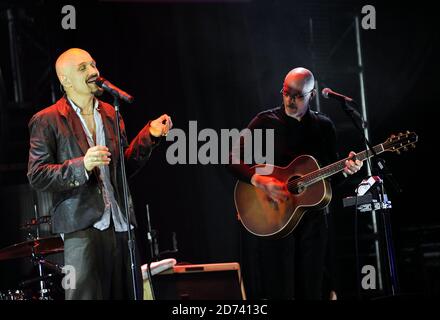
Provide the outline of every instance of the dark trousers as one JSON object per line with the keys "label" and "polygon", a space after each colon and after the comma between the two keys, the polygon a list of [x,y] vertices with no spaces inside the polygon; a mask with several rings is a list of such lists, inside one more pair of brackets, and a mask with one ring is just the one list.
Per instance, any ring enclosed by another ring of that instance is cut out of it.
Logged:
{"label": "dark trousers", "polygon": [[[65,296],[66,300],[84,300],[133,299],[133,294],[129,252],[128,248],[126,232],[115,232],[112,224],[108,229],[101,231],[92,227],[84,230],[65,234],[64,239],[64,257],[66,266],[73,266],[75,271],[76,289],[65,289]],[[138,291],[138,297],[142,298],[143,289],[142,286],[142,278],[139,260],[139,256],[136,249],[137,262],[136,271],[136,276]]]}
{"label": "dark trousers", "polygon": [[249,299],[283,299],[316,300],[322,299],[322,287],[327,238],[327,230],[324,213],[321,211],[305,212],[300,223],[289,236],[279,239],[267,239],[255,236],[242,227],[241,234],[241,262],[245,289]]}

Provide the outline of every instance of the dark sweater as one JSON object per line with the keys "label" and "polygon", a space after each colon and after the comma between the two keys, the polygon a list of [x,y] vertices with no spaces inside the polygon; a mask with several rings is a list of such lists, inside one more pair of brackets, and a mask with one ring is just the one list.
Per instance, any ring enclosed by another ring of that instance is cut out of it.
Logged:
{"label": "dark sweater", "polygon": [[[335,126],[330,119],[324,115],[318,112],[309,110],[300,121],[288,116],[285,112],[284,107],[278,107],[273,109],[264,111],[258,114],[250,123],[247,128],[252,130],[257,129],[274,129],[274,163],[269,163],[271,164],[283,167],[288,165],[298,156],[307,154],[312,156],[317,160],[321,167],[337,161],[336,140]],[[256,164],[245,164],[243,160],[243,139],[240,140],[240,151],[241,159],[240,164],[229,164],[229,169],[237,179],[250,183],[251,178],[256,170],[250,168]],[[263,156],[266,152],[264,142],[263,144]],[[232,152],[230,158],[230,163],[232,163]],[[262,136],[265,137],[264,131]]]}

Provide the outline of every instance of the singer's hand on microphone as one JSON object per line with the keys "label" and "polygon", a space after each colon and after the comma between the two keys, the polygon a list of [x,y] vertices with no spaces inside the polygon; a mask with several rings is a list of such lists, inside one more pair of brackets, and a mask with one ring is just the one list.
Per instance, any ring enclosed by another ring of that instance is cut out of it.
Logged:
{"label": "singer's hand on microphone", "polygon": [[157,137],[166,136],[173,125],[171,119],[171,117],[166,114],[164,114],[158,118],[152,121],[151,121],[149,130],[151,135],[155,137]]}

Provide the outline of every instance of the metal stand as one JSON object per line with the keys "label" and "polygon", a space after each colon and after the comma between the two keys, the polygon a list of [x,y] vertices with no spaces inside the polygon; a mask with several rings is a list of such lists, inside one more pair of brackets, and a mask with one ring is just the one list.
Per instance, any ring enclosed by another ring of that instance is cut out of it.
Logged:
{"label": "metal stand", "polygon": [[129,198],[128,195],[128,185],[126,176],[125,163],[124,151],[122,145],[120,123],[119,100],[115,95],[113,104],[116,112],[116,117],[117,137],[118,135],[117,144],[117,148],[118,146],[120,160],[124,200],[124,208],[126,213],[127,221],[127,226],[128,246],[130,257],[130,268],[132,281],[133,295],[134,300],[139,300],[138,289],[138,284],[136,278],[136,270],[137,264],[135,252],[136,252],[135,242],[133,238],[130,221],[131,221],[130,213],[128,205]]}
{"label": "metal stand", "polygon": [[[378,267],[382,265],[387,267],[386,271],[389,276],[388,287],[384,289],[383,283],[383,279],[379,277],[379,289],[385,291],[385,293],[393,296],[399,293],[399,288],[396,267],[395,256],[391,230],[391,223],[389,217],[390,210],[392,207],[391,201],[389,201],[385,191],[382,179],[379,179],[370,190],[375,191],[374,195],[371,191],[367,194],[354,197],[348,197],[343,200],[344,207],[350,207],[355,206],[356,214],[355,218],[357,221],[357,215],[365,213],[376,212],[380,215],[382,224],[380,230],[374,230],[375,242],[379,243],[380,251],[383,254],[377,257],[381,262]],[[359,270],[359,264],[358,241],[357,236],[355,236],[356,248],[356,266]],[[357,288],[359,297],[360,299],[360,283],[358,278]]]}
{"label": "metal stand", "polygon": [[399,287],[397,274],[396,269],[395,255],[393,242],[392,238],[391,227],[391,223],[389,215],[389,209],[392,207],[387,205],[388,201],[385,191],[383,181],[380,181],[378,187],[378,192],[380,208],[380,213],[382,217],[384,239],[385,245],[386,261],[388,265],[388,270],[390,277],[390,287],[391,295],[393,296],[399,293]]}
{"label": "metal stand", "polygon": [[[49,278],[53,276],[52,274],[44,275],[43,270],[43,266],[50,269],[54,271],[58,274],[62,274],[62,266],[48,261],[40,255],[35,253],[35,246],[32,246],[32,250],[31,257],[32,263],[38,268],[39,276],[35,279],[29,280],[21,283],[22,287],[28,284],[36,281],[40,281],[40,289],[39,294],[40,292],[39,300],[53,300],[50,294],[50,289],[47,288],[45,283]],[[38,230],[36,235],[40,235],[39,234]],[[37,236],[38,240],[39,236]]]}
{"label": "metal stand", "polygon": [[[41,294],[40,298],[45,298],[44,294],[47,293],[44,281],[40,281],[40,294]],[[41,264],[39,263],[37,264],[39,275],[39,277],[43,277],[44,276]],[[34,216],[37,221],[38,219],[38,213],[37,206],[38,205],[34,204]],[[40,238],[39,225],[37,225],[36,232],[36,237],[37,239]],[[32,249],[32,259],[35,264],[35,258],[36,258],[34,250],[34,246]],[[42,299],[45,300],[47,299]]]}
{"label": "metal stand", "polygon": [[[388,219],[383,215],[382,205],[385,194],[383,192],[379,198],[379,203],[381,204],[379,208],[382,215],[382,220],[384,224],[386,247],[386,253],[392,281],[391,287],[393,296],[396,292],[397,280],[395,273],[395,267],[394,256],[392,248],[392,241],[390,237],[391,231],[391,227]],[[346,101],[340,103],[342,108],[352,121],[354,125],[361,135],[366,146],[367,154],[376,157],[377,155],[370,143],[366,135],[365,129],[367,125],[362,116],[357,111],[357,110],[350,106],[348,102]],[[375,240],[376,260],[379,277],[379,286],[381,290],[383,287],[383,282],[380,245],[378,240]],[[376,217],[376,209],[373,205],[371,211],[373,222],[374,233],[378,235],[378,231]],[[373,170],[372,165],[367,155],[367,169],[370,174]],[[381,170],[386,166],[379,159],[378,164],[378,168]],[[355,116],[360,120],[362,127],[357,123]],[[381,183],[381,190],[383,190],[383,186],[382,179],[380,179]],[[357,222],[357,217],[355,217],[355,218]],[[357,244],[357,239],[355,239],[355,240]]]}
{"label": "metal stand", "polygon": [[158,251],[155,231],[151,229],[151,224],[150,220],[149,207],[147,203],[146,207],[147,213],[147,239],[149,244],[150,250],[151,261],[147,264],[147,270],[152,298],[154,300],[155,300],[155,296],[152,278],[151,269],[151,263],[158,260]]}
{"label": "metal stand", "polygon": [[14,102],[18,103],[22,103],[24,101],[23,88],[23,83],[22,79],[21,66],[19,62],[18,44],[18,40],[16,28],[16,21],[15,16],[12,9],[10,8],[6,10],[8,26],[9,43],[10,47],[11,67],[12,76],[14,92]]}
{"label": "metal stand", "polygon": [[43,266],[49,268],[53,270],[58,274],[62,274],[62,267],[58,265],[46,260],[39,255],[35,254],[34,248],[31,257],[33,264],[37,266],[39,271],[40,276],[35,279],[23,282],[22,283],[23,286],[35,281],[40,281],[40,289],[39,294],[40,292],[39,300],[53,300],[50,294],[50,289],[47,288],[45,282],[53,276],[52,274],[44,275],[42,270]]}
{"label": "metal stand", "polygon": [[175,232],[172,233],[173,249],[160,252],[158,243],[156,230],[151,229],[151,223],[148,204],[146,205],[147,215],[147,239],[149,244],[150,250],[151,261],[147,265],[147,271],[152,295],[152,299],[155,300],[155,295],[153,287],[152,275],[151,268],[151,263],[154,261],[159,261],[164,255],[178,253],[177,241]]}
{"label": "metal stand", "polygon": [[[42,265],[44,260],[42,258],[35,254],[35,249],[36,248],[32,247],[32,261],[37,267],[40,280],[40,295],[39,300],[51,300],[51,299],[49,295],[49,289],[47,289],[45,285],[45,281],[43,280],[44,276]],[[38,205],[34,204],[34,215],[37,222],[39,218],[37,206]],[[36,227],[36,238],[39,239],[40,235],[39,224],[37,224]]]}

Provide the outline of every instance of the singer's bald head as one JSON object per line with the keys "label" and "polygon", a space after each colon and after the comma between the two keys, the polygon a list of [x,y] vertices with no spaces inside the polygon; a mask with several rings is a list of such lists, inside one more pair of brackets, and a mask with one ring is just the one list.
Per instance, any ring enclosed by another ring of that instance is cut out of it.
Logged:
{"label": "singer's bald head", "polygon": [[61,54],[56,61],[55,66],[57,76],[67,94],[73,94],[88,95],[96,93],[98,90],[97,86],[92,81],[99,76],[99,71],[97,70],[95,61],[87,51],[77,48],[71,48]]}
{"label": "singer's bald head", "polygon": [[57,75],[61,83],[63,76],[68,76],[74,67],[78,65],[82,62],[93,60],[89,53],[83,49],[75,48],[71,48],[61,54],[56,61],[55,66]]}

